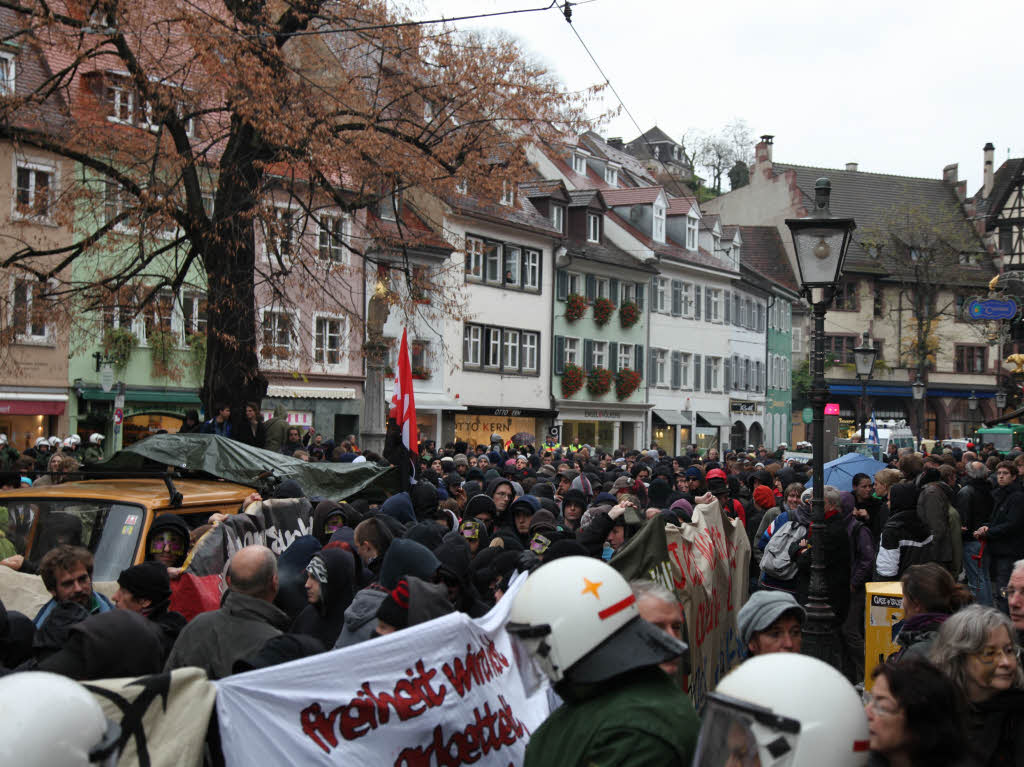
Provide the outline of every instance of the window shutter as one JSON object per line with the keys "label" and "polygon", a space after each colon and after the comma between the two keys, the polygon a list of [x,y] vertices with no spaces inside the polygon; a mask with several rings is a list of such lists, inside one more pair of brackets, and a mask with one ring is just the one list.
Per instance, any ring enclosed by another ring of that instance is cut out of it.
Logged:
{"label": "window shutter", "polygon": [[737,326],[741,326],[741,299],[738,293],[733,295],[733,324]]}
{"label": "window shutter", "polygon": [[727,324],[731,323],[731,293],[725,290],[723,303],[724,309],[724,322]]}
{"label": "window shutter", "polygon": [[694,390],[700,391],[701,387],[701,355],[694,355]]}
{"label": "window shutter", "polygon": [[710,287],[705,290],[705,319],[708,323],[713,321],[712,304],[712,290]]}
{"label": "window shutter", "polygon": [[583,368],[586,373],[590,373],[593,367],[592,359],[593,349],[593,341],[585,338],[583,345]]}
{"label": "window shutter", "polygon": [[639,310],[643,313],[644,307],[644,299],[645,285],[642,283],[636,283],[636,302]]}
{"label": "window shutter", "polygon": [[673,351],[671,354],[671,389],[679,389],[681,386],[681,354],[677,351]]}
{"label": "window shutter", "polygon": [[749,357],[743,360],[745,374],[744,389],[750,392],[752,385],[753,369]]}
{"label": "window shutter", "polygon": [[712,378],[713,366],[711,358],[707,358],[705,361],[705,391],[712,391]]}
{"label": "window shutter", "polygon": [[558,269],[556,272],[556,299],[564,302],[567,298],[568,292],[568,273],[562,269]]}
{"label": "window shutter", "polygon": [[660,385],[664,382],[658,377],[656,348],[649,348],[649,373],[650,383],[653,385]]}
{"label": "window shutter", "polygon": [[611,278],[609,281],[609,298],[615,306],[619,306],[619,280],[615,278]]}
{"label": "window shutter", "polygon": [[469,361],[470,351],[470,333],[468,325],[464,325],[464,333],[463,356],[463,367]]}
{"label": "window shutter", "polygon": [[608,362],[607,369],[613,373],[616,373],[618,369],[618,344],[613,341],[608,343]]}
{"label": "window shutter", "polygon": [[563,336],[557,335],[554,338],[554,374],[559,375],[564,374],[565,360],[565,340]]}
{"label": "window shutter", "polygon": [[724,361],[724,383],[723,381],[725,391],[728,392],[732,390],[732,362],[730,358],[725,358]]}
{"label": "window shutter", "polygon": [[694,319],[701,320],[702,302],[701,286],[694,284]]}
{"label": "window shutter", "polygon": [[596,277],[593,275],[586,275],[585,280],[585,291],[587,302],[593,303],[596,298]]}
{"label": "window shutter", "polygon": [[681,316],[682,312],[682,282],[678,280],[671,280],[671,314],[674,316]]}
{"label": "window shutter", "polygon": [[634,356],[635,360],[635,368],[642,378],[643,377],[644,371],[643,358],[644,360],[644,349],[642,345],[637,344],[635,347],[635,352]]}

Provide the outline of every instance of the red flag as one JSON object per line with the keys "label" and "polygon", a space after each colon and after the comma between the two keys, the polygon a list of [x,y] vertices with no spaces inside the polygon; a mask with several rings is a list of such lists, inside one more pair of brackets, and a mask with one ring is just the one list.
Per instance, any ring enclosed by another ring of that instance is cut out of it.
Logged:
{"label": "red flag", "polygon": [[405,446],[411,453],[418,455],[418,437],[410,357],[407,344],[407,332],[403,329],[396,376],[389,414],[402,429],[402,439]]}

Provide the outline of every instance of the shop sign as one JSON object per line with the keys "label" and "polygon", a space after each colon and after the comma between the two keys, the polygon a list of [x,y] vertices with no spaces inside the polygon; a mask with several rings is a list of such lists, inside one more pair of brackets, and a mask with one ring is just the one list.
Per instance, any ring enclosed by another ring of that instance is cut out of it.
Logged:
{"label": "shop sign", "polygon": [[602,410],[585,410],[583,414],[585,418],[608,418],[617,419],[622,417],[620,411]]}
{"label": "shop sign", "polygon": [[[312,427],[313,423],[313,413],[310,411],[289,411],[287,414],[287,421],[290,426],[308,427]],[[273,410],[263,410],[261,414],[265,423],[274,417]]]}
{"label": "shop sign", "polygon": [[733,414],[748,415],[755,415],[760,413],[760,403],[747,401],[730,400],[730,409]]}

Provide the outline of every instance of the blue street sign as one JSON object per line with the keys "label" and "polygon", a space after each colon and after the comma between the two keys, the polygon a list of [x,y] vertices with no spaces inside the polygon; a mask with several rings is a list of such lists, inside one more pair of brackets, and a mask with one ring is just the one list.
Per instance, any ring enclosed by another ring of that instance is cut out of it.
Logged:
{"label": "blue street sign", "polygon": [[969,301],[965,314],[965,319],[976,320],[995,320],[1012,319],[1017,315],[1018,309],[1016,301],[1011,298],[976,298]]}

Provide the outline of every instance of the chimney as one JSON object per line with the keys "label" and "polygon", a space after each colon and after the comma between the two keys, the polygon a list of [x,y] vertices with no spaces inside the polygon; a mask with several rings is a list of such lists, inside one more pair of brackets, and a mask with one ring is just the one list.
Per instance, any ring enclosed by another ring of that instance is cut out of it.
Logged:
{"label": "chimney", "polygon": [[765,134],[760,137],[761,141],[755,146],[755,160],[756,164],[766,164],[770,166],[772,162],[773,146],[773,142],[774,136],[769,134]]}
{"label": "chimney", "polygon": [[982,198],[987,200],[992,191],[994,183],[994,146],[991,142],[987,142],[983,149],[984,154],[983,185]]}
{"label": "chimney", "polygon": [[622,150],[624,149],[623,139],[620,137],[611,137],[607,139],[608,145],[615,149]]}
{"label": "chimney", "polygon": [[945,183],[952,185],[956,185],[958,181],[958,166],[957,162],[952,164],[949,164],[944,167],[942,176]]}
{"label": "chimney", "polygon": [[858,172],[858,163],[854,162],[848,162],[845,167],[846,171],[851,172]]}

